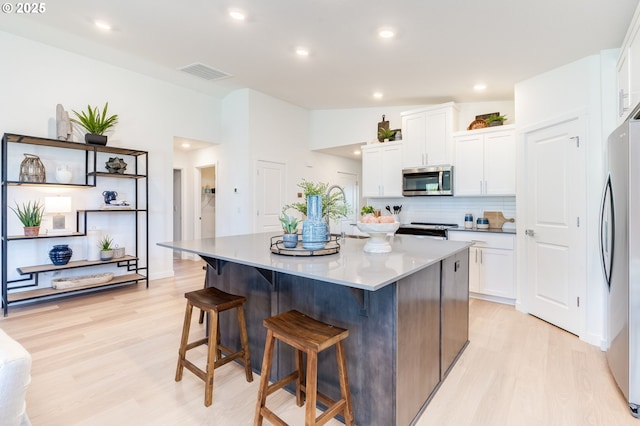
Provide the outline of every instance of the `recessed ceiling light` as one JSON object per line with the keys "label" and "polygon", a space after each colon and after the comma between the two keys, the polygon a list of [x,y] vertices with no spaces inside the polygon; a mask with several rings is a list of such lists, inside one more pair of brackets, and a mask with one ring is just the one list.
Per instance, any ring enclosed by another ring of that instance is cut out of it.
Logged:
{"label": "recessed ceiling light", "polygon": [[299,56],[309,56],[309,50],[303,47],[299,47],[297,48],[296,49],[296,54]]}
{"label": "recessed ceiling light", "polygon": [[488,87],[484,84],[477,84],[473,87],[475,91],[482,91],[486,89]]}
{"label": "recessed ceiling light", "polygon": [[389,39],[387,38],[391,38],[395,36],[395,32],[390,28],[383,28],[378,31],[378,35],[382,38]]}
{"label": "recessed ceiling light", "polygon": [[105,30],[111,30],[111,26],[108,24],[102,21],[95,21],[95,25],[99,28]]}
{"label": "recessed ceiling light", "polygon": [[383,96],[384,95],[380,92],[375,92],[374,94],[373,92],[373,97],[377,99],[381,99]]}
{"label": "recessed ceiling light", "polygon": [[184,148],[189,148],[190,146],[190,144],[185,142],[186,143],[182,143],[181,146]]}
{"label": "recessed ceiling light", "polygon": [[230,10],[229,12],[229,16],[230,16],[235,20],[242,21],[246,19],[246,14],[239,10]]}
{"label": "recessed ceiling light", "polygon": [[353,153],[355,155],[361,155],[361,151],[359,150],[354,150]]}

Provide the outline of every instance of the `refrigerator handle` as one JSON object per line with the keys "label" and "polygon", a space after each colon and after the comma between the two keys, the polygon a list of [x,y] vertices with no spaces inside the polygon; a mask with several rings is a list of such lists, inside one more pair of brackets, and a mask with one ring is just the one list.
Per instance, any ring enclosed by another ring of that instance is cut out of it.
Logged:
{"label": "refrigerator handle", "polygon": [[[603,192],[600,213],[599,235],[600,245],[600,255],[603,270],[609,291],[611,283],[611,272],[614,259],[615,233],[615,219],[613,193],[611,183],[611,174],[608,173],[605,185]],[[605,218],[607,207],[609,210],[609,217]],[[608,226],[604,224],[608,218]]]}

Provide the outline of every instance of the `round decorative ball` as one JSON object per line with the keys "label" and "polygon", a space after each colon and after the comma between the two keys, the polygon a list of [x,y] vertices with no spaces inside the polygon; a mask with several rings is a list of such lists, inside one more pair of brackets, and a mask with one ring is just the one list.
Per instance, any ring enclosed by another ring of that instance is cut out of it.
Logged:
{"label": "round decorative ball", "polygon": [[49,252],[49,256],[53,264],[58,266],[67,264],[71,258],[73,253],[72,249],[67,245],[55,245]]}

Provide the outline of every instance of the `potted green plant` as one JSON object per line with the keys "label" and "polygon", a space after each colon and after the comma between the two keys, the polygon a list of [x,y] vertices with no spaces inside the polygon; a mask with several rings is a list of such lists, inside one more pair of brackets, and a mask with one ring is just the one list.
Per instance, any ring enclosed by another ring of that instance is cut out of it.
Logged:
{"label": "potted green plant", "polygon": [[322,195],[322,216],[328,220],[336,220],[347,215],[349,210],[342,193],[337,193],[335,192],[327,194],[329,187],[329,183],[317,183],[306,181],[304,178],[301,183],[296,186],[300,187],[303,191],[305,202],[294,203],[284,206],[284,210],[291,208],[306,216],[307,214],[307,204],[306,200],[309,195]]}
{"label": "potted green plant", "polygon": [[374,214],[375,210],[376,209],[372,206],[370,205],[366,205],[361,208],[360,215],[363,216],[370,214]]}
{"label": "potted green plant", "polygon": [[113,257],[113,240],[107,234],[99,240],[98,245],[100,249],[100,260],[105,261],[111,260]]}
{"label": "potted green plant", "polygon": [[297,228],[298,226],[298,219],[291,215],[286,214],[283,209],[282,215],[278,218],[281,223],[283,231],[283,241],[285,248],[293,248],[297,246],[298,240]]}
{"label": "potted green plant", "polygon": [[44,206],[38,201],[30,201],[26,204],[19,205],[16,201],[16,208],[8,207],[16,214],[23,225],[24,229],[24,236],[38,236],[44,210]]}
{"label": "potted green plant", "polygon": [[387,142],[391,140],[394,136],[396,132],[396,130],[383,128],[384,127],[380,127],[378,131],[378,140],[381,141]]}
{"label": "potted green plant", "polygon": [[85,135],[85,142],[91,144],[106,145],[107,141],[107,137],[104,133],[115,126],[118,121],[118,114],[107,116],[108,105],[107,101],[101,113],[96,105],[96,107],[87,106],[87,110],[79,113],[73,109],[72,112],[76,115],[77,119],[71,119],[71,121],[79,125],[87,131]]}
{"label": "potted green plant", "polygon": [[507,120],[506,115],[495,115],[484,119],[488,126],[490,127],[503,125],[503,122]]}

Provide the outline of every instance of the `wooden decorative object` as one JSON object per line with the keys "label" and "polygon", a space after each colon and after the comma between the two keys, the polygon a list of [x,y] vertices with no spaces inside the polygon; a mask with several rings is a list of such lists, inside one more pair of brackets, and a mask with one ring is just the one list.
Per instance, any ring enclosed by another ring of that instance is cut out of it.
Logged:
{"label": "wooden decorative object", "polygon": [[477,119],[473,121],[472,121],[467,128],[467,130],[471,130],[489,127],[485,120],[481,119]]}
{"label": "wooden decorative object", "polygon": [[73,277],[54,279],[51,282],[52,288],[57,289],[64,289],[78,287],[103,283],[109,282],[113,278],[114,274],[109,272],[109,273],[96,274],[92,275]]}
{"label": "wooden decorative object", "polygon": [[[385,116],[383,113],[382,117],[382,121],[377,123],[379,124],[378,125],[376,129],[376,135],[378,135],[378,133],[381,128],[389,130],[389,121],[387,121],[385,120]],[[379,142],[383,142],[384,139],[378,136],[378,140]]]}

